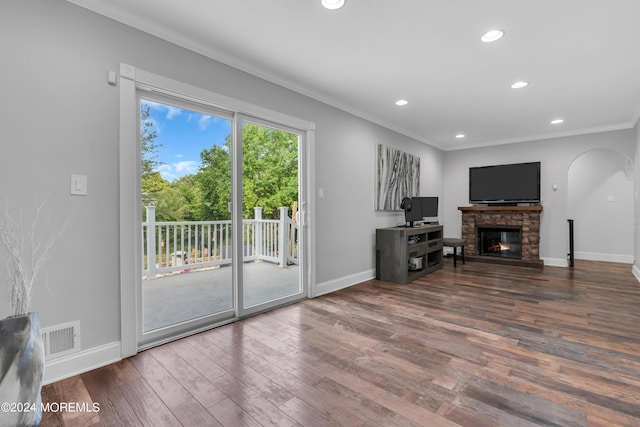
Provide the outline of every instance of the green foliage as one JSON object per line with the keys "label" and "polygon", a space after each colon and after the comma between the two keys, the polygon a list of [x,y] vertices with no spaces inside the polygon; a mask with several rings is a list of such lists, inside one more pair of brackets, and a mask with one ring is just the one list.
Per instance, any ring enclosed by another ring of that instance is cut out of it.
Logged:
{"label": "green foliage", "polygon": [[291,207],[292,203],[298,200],[298,140],[297,135],[271,128],[249,123],[243,125],[243,214],[244,218],[253,217],[253,208],[257,206],[263,206],[263,217],[268,218],[276,218],[279,214],[279,207],[284,206]]}
{"label": "green foliage", "polygon": [[143,205],[155,204],[160,194],[163,189],[170,186],[170,183],[162,178],[161,174],[158,172],[150,172],[142,175],[141,180],[141,188]]}
{"label": "green foliage", "polygon": [[153,122],[149,119],[150,113],[150,108],[149,104],[141,103],[140,118],[140,130],[141,168],[141,182],[142,202],[143,206],[155,203],[164,188],[168,187],[169,183],[163,179],[161,175],[157,170],[160,163],[157,159],[157,149],[162,145],[156,144],[157,132],[154,127]]}
{"label": "green foliage", "polygon": [[140,119],[141,133],[141,138],[140,142],[141,148],[141,168],[143,177],[146,175],[156,172],[160,163],[157,159],[157,154],[156,150],[162,146],[157,144],[156,145],[157,132],[154,127],[153,122],[149,119],[150,115],[150,108],[149,104],[141,103]]}
{"label": "green foliage", "polygon": [[195,181],[199,186],[202,198],[200,210],[205,218],[210,219],[221,220],[230,219],[230,214],[228,211],[228,203],[231,202],[231,169],[230,140],[228,136],[225,146],[219,146],[215,145],[210,149],[203,150],[200,155],[202,162],[201,170],[196,174]]}
{"label": "green foliage", "polygon": [[208,218],[205,212],[203,193],[202,188],[198,182],[197,175],[192,174],[180,178],[171,184],[173,188],[180,192],[186,204],[186,209],[184,212],[184,220],[196,221],[201,220],[205,220]]}
{"label": "green foliage", "polygon": [[175,186],[171,185],[162,189],[159,195],[156,205],[156,221],[184,221],[188,219],[189,209],[189,205],[185,196]]}

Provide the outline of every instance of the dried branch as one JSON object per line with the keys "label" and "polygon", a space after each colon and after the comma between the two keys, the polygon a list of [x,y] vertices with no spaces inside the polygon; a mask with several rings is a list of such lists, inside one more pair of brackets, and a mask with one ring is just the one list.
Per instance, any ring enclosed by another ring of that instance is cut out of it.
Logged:
{"label": "dried branch", "polygon": [[40,203],[36,194],[35,199],[35,216],[27,236],[24,231],[22,210],[17,216],[12,215],[7,201],[0,217],[0,246],[6,251],[5,263],[7,275],[6,282],[9,299],[10,316],[14,317],[30,312],[34,285],[39,275],[52,255],[54,245],[71,223],[74,215],[70,215],[66,217],[60,227],[53,231],[50,225],[50,216],[44,217],[44,210],[48,200],[48,196]]}

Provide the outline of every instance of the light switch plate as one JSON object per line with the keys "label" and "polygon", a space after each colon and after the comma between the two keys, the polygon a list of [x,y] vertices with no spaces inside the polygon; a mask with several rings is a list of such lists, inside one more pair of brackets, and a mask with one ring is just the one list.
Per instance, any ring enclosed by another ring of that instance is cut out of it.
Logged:
{"label": "light switch plate", "polygon": [[83,175],[71,175],[70,186],[70,195],[87,195],[87,176]]}

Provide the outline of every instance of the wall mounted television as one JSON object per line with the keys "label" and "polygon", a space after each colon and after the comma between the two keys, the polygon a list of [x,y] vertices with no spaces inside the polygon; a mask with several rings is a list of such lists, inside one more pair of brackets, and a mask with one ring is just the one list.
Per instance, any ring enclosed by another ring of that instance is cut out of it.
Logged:
{"label": "wall mounted television", "polygon": [[540,162],[523,163],[487,166],[469,168],[469,204],[512,205],[519,203],[529,203],[536,204],[540,202]]}

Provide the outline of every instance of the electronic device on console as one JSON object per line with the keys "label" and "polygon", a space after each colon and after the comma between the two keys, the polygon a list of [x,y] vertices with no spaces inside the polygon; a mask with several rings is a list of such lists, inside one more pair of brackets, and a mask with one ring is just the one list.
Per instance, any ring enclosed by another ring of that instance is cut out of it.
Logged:
{"label": "electronic device on console", "polygon": [[428,223],[437,223],[438,211],[438,197],[434,196],[430,197],[411,197],[413,198],[406,197],[401,201],[401,207],[404,211],[405,217],[405,227],[414,227],[416,222],[421,222],[425,219],[423,218],[436,219],[436,222],[430,221]]}

